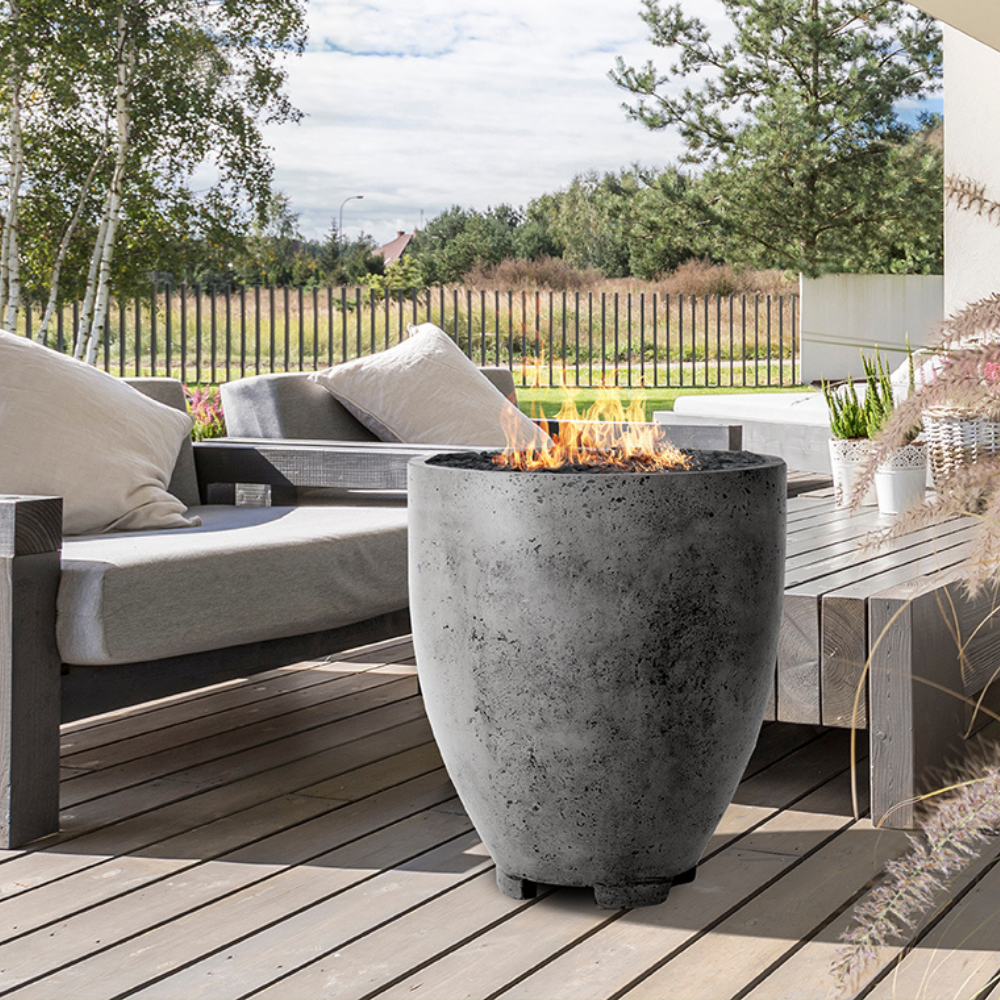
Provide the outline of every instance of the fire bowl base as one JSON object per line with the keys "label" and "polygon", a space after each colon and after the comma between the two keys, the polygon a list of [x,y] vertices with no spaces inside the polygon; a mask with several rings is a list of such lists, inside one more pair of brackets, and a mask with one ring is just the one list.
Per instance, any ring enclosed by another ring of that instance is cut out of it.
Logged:
{"label": "fire bowl base", "polygon": [[[664,902],[674,886],[693,883],[696,877],[696,866],[670,879],[655,880],[623,885],[594,884],[593,888],[596,906],[603,909],[621,909],[658,904]],[[517,900],[534,899],[537,894],[537,882],[504,873],[501,869],[496,868],[497,887],[505,896]]]}

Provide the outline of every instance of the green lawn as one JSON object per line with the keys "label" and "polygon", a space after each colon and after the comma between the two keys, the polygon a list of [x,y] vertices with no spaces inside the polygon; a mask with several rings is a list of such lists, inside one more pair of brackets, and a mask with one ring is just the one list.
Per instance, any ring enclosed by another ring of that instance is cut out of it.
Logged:
{"label": "green lawn", "polygon": [[[781,388],[745,388],[737,387],[707,388],[685,387],[634,389],[621,389],[623,406],[627,407],[635,394],[644,391],[646,396],[645,409],[647,419],[652,419],[652,413],[657,410],[672,410],[676,399],[682,395],[710,395],[759,392],[803,392],[811,387],[799,385]],[[536,415],[538,410],[546,417],[555,417],[560,410],[565,391],[559,388],[527,388],[517,387],[519,408],[530,417]],[[575,391],[574,401],[581,412],[590,407],[595,401],[599,390],[583,388]]]}

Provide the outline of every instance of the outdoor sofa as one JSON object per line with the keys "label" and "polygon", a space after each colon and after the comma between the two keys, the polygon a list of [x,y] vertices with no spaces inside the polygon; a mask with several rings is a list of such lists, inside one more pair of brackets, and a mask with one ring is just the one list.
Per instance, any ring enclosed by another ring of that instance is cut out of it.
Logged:
{"label": "outdoor sofa", "polygon": [[[17,847],[58,830],[59,723],[405,633],[409,630],[406,566],[406,508],[399,499],[352,491],[320,505],[237,506],[238,484],[260,478],[260,453],[227,443],[193,444],[188,439],[182,446],[168,488],[202,524],[194,527],[62,536],[62,499],[0,494],[0,847]],[[181,383],[167,379],[128,380],[143,393],[181,410],[186,407]],[[338,455],[326,453],[319,467],[344,487],[358,486]]]}
{"label": "outdoor sofa", "polygon": [[[0,495],[0,847],[18,847],[58,830],[59,723],[409,632],[405,490],[407,461],[443,446],[379,441],[324,389],[301,373],[249,378],[222,388],[231,431],[240,436],[192,444],[186,433],[164,495],[201,525],[64,535],[64,504],[59,496]],[[182,384],[170,378],[125,380],[139,392],[177,410],[186,410]],[[732,428],[695,429],[687,446],[738,447]],[[484,373],[506,396],[514,397],[513,377],[505,368]],[[0,391],[0,419],[9,404]],[[7,385],[10,398],[22,387]]]}

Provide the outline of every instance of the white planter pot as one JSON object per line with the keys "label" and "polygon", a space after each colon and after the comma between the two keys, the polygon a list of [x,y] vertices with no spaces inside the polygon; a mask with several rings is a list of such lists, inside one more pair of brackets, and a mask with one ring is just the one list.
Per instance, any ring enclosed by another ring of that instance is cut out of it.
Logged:
{"label": "white planter pot", "polygon": [[[870,451],[871,443],[869,439],[835,439],[829,440],[829,446],[836,506],[841,507],[849,506],[853,495],[855,486],[867,461]],[[862,501],[862,505],[873,506],[877,503],[874,487],[870,487],[866,492]]]}
{"label": "white planter pot", "polygon": [[911,443],[898,451],[891,459],[879,465],[875,475],[875,486],[880,514],[897,514],[924,499],[927,476],[927,449],[923,443]]}

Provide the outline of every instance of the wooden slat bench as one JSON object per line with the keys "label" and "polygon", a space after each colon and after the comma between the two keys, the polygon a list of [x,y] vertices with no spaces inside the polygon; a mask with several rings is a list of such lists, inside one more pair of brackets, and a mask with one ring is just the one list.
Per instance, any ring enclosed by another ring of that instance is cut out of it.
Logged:
{"label": "wooden slat bench", "polygon": [[971,552],[972,518],[958,518],[911,532],[887,549],[866,549],[865,538],[890,522],[873,508],[852,511],[835,508],[831,489],[802,494],[789,500],[785,601],[774,692],[768,717],[780,721],[841,727],[867,727],[870,741],[872,815],[875,821],[891,827],[910,827],[914,820],[913,798],[939,784],[947,763],[955,758],[970,719],[970,706],[961,698],[978,696],[1000,664],[1000,633],[989,616],[997,596],[992,590],[970,599],[961,582],[960,566]]}

